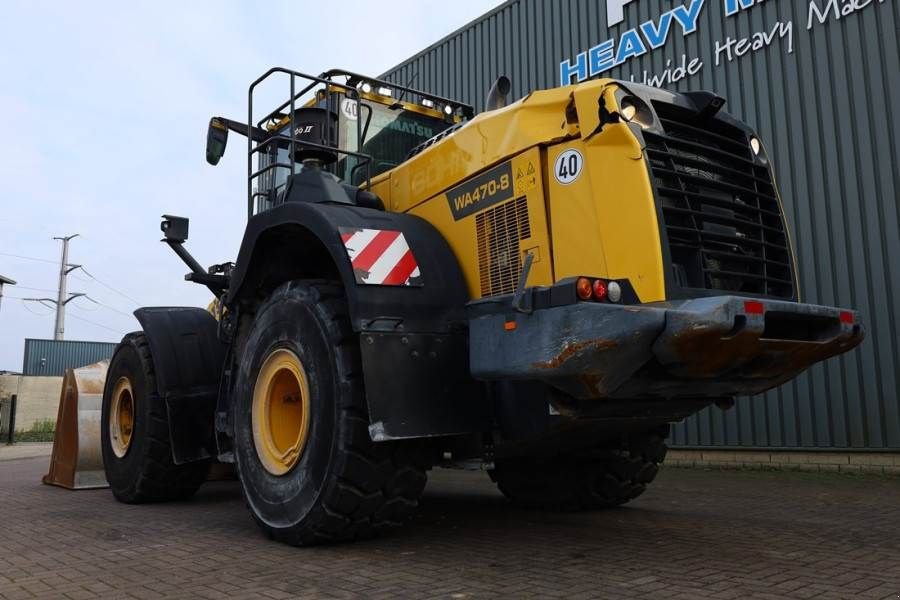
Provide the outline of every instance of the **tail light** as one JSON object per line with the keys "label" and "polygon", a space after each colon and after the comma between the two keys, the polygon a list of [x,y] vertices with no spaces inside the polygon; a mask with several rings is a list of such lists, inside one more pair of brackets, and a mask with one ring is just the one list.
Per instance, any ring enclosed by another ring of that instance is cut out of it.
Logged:
{"label": "tail light", "polygon": [[763,303],[759,301],[752,300],[744,301],[744,310],[746,314],[761,315],[765,313],[765,307]]}
{"label": "tail light", "polygon": [[576,292],[579,299],[584,300],[591,300],[593,293],[592,288],[592,284],[591,280],[585,277],[582,277],[577,280],[576,285]]}
{"label": "tail light", "polygon": [[578,277],[575,283],[575,287],[577,299],[581,301],[589,301],[619,303],[622,299],[622,287],[615,281],[590,277]]}

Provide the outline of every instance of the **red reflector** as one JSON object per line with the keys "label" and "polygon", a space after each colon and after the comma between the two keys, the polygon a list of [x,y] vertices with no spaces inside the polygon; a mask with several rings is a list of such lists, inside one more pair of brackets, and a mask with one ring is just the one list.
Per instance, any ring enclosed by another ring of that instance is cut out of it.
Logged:
{"label": "red reflector", "polygon": [[764,304],[759,301],[744,301],[744,309],[745,313],[750,314],[754,314],[759,315],[764,314],[765,310]]}
{"label": "red reflector", "polygon": [[505,331],[512,331],[516,329],[518,324],[514,321],[508,321],[504,323],[504,327]]}
{"label": "red reflector", "polygon": [[602,301],[606,299],[608,291],[607,285],[605,281],[599,279],[594,281],[593,286],[593,293],[594,299],[598,301]]}
{"label": "red reflector", "polygon": [[854,314],[850,311],[842,311],[840,314],[840,322],[847,324],[854,324],[855,320]]}
{"label": "red reflector", "polygon": [[576,292],[578,297],[582,300],[590,300],[592,296],[592,285],[590,279],[583,277],[577,280],[576,285]]}

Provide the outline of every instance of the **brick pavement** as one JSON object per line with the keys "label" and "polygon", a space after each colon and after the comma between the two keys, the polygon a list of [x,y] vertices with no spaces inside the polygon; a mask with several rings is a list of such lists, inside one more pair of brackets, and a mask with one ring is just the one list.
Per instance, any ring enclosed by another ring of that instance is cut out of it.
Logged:
{"label": "brick pavement", "polygon": [[557,514],[513,510],[482,473],[434,471],[416,523],[380,539],[361,543],[299,550],[270,541],[254,525],[233,482],[208,483],[192,502],[132,507],[115,502],[108,490],[73,492],[40,484],[47,457],[0,462],[0,598],[401,598],[632,598],[900,598],[900,478],[825,474],[665,470],[649,492],[626,508],[606,512]]}

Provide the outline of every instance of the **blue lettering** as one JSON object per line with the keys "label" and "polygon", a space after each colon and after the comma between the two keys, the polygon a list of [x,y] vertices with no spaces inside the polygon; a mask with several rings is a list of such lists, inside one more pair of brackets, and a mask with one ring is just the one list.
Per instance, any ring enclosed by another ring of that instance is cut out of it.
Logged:
{"label": "blue lettering", "polygon": [[725,0],[725,8],[726,16],[731,16],[735,14],[740,10],[749,8],[753,6],[756,0]]}
{"label": "blue lettering", "polygon": [[642,40],[636,30],[630,29],[621,36],[618,51],[615,62],[617,64],[621,64],[633,57],[637,57],[647,52]]}
{"label": "blue lettering", "polygon": [[588,76],[587,71],[587,58],[585,53],[581,53],[576,56],[576,63],[574,66],[567,60],[563,60],[560,64],[560,76],[561,86],[570,85],[572,76],[575,75],[578,82],[585,80]]}
{"label": "blue lettering", "polygon": [[683,27],[684,35],[690,34],[696,31],[698,18],[705,0],[691,0],[690,6],[687,10],[683,5],[673,9],[672,13],[675,18]]}
{"label": "blue lettering", "polygon": [[607,70],[613,67],[617,64],[614,58],[614,40],[609,40],[591,48],[588,52],[590,59],[590,73],[592,76]]}
{"label": "blue lettering", "polygon": [[661,47],[666,43],[671,26],[672,16],[672,12],[670,11],[663,14],[660,18],[658,26],[652,20],[642,23],[640,27],[649,44],[651,49],[657,49]]}

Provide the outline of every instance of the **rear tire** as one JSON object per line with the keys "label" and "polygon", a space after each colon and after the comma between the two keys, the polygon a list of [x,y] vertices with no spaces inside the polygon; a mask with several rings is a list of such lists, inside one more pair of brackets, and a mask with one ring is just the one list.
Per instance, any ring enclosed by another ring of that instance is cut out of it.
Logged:
{"label": "rear tire", "polygon": [[[273,538],[296,546],[366,537],[411,518],[426,481],[425,468],[407,446],[391,442],[371,442],[357,335],[352,331],[342,287],[328,282],[296,280],[282,285],[260,306],[240,350],[233,400],[234,444],[237,470],[248,505],[257,523]],[[275,395],[263,395],[270,409],[254,409],[254,396],[259,403],[261,387],[272,381],[280,382]],[[272,363],[281,359],[287,377],[298,373],[297,385],[282,385],[285,373],[272,373]],[[277,426],[288,415],[302,416],[303,427]],[[303,408],[279,412],[278,403],[300,404]]]}
{"label": "rear tire", "polygon": [[518,505],[527,508],[554,510],[586,510],[610,508],[624,504],[641,495],[656,476],[667,451],[665,438],[668,434],[668,425],[650,432],[628,436],[619,447],[601,448],[577,455],[546,458],[528,457],[496,460],[496,468],[489,473],[502,493]]}
{"label": "rear tire", "polygon": [[194,494],[206,479],[211,461],[205,461],[175,465],[170,442],[168,417],[164,400],[158,394],[152,357],[147,339],[141,331],[126,335],[116,349],[110,363],[104,388],[101,416],[101,445],[106,478],[115,497],[124,503],[144,503],[187,499]]}

